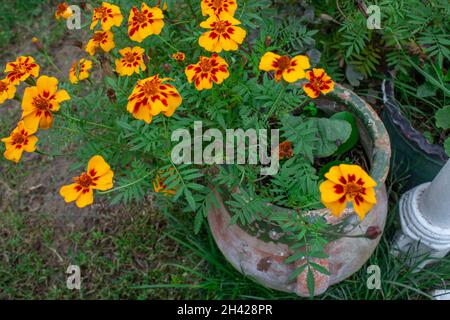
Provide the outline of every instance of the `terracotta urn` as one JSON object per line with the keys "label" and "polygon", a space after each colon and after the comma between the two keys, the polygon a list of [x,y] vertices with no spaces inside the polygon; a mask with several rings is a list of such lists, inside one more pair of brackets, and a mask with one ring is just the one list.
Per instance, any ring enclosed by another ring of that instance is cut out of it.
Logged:
{"label": "terracotta urn", "polygon": [[[301,262],[288,264],[284,260],[292,254],[285,243],[278,241],[279,237],[272,231],[265,230],[267,234],[252,234],[237,224],[230,224],[231,214],[225,203],[224,198],[220,190],[214,190],[220,207],[212,207],[208,214],[208,221],[214,238],[219,248],[229,262],[239,271],[263,286],[282,291],[295,293],[300,296],[309,296],[306,280],[306,271],[302,273],[293,281],[288,280],[289,276]],[[335,218],[325,209],[315,210],[304,214],[327,214],[329,224],[336,224],[345,221],[350,221],[347,236],[363,234],[372,230],[383,231],[388,211],[388,202],[385,183],[388,174],[391,152],[389,136],[381,120],[370,105],[350,90],[340,85],[336,84],[334,91],[317,100],[318,107],[329,114],[344,111],[349,111],[355,116],[360,134],[361,143],[370,162],[370,175],[378,184],[376,189],[377,203],[363,221],[359,220],[350,205],[340,218]],[[378,244],[380,236],[375,239],[364,237],[353,238],[349,237],[343,237],[329,242],[326,247],[328,258],[314,261],[329,270],[329,276],[315,271],[315,296],[324,293],[328,287],[345,279],[360,269],[369,258]]]}

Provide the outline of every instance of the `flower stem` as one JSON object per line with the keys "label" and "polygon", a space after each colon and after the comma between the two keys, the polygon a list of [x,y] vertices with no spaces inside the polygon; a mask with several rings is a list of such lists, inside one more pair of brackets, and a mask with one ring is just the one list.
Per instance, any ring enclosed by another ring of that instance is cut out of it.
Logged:
{"label": "flower stem", "polygon": [[56,113],[54,114],[59,115],[70,120],[82,123],[82,122],[95,126],[103,128],[110,130],[113,130],[113,128],[99,123],[83,120],[73,117],[67,114],[61,113]]}
{"label": "flower stem", "polygon": [[122,186],[112,189],[105,191],[100,191],[97,193],[104,195],[104,194],[108,194],[122,189],[128,188],[144,180],[153,174],[153,170],[152,172],[150,172],[144,176],[132,182]]}
{"label": "flower stem", "polygon": [[35,150],[35,153],[46,156],[51,157],[60,157],[67,156],[75,154],[76,153],[62,154],[50,154],[39,150]]}
{"label": "flower stem", "polygon": [[280,90],[280,92],[275,101],[269,110],[268,114],[267,115],[266,119],[269,120],[269,119],[275,111],[276,107],[277,108],[280,101],[280,100],[285,92],[286,92],[287,84],[284,83],[283,86],[282,90]]}
{"label": "flower stem", "polygon": [[156,35],[161,41],[177,52],[180,51],[177,48],[172,45],[167,41],[160,36],[161,35]]}
{"label": "flower stem", "polygon": [[42,52],[44,56],[51,65],[62,75],[63,75],[63,73],[61,69],[56,65],[48,54],[46,50],[44,50],[46,49],[42,50]]}

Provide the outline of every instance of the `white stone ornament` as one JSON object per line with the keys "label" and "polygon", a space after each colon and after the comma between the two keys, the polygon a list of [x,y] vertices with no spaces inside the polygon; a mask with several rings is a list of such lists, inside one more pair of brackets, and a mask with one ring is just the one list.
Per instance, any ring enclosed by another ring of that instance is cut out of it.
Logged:
{"label": "white stone ornament", "polygon": [[450,250],[450,159],[434,180],[430,183],[426,183],[418,186],[404,194],[401,198],[399,208],[401,224],[401,231],[398,232],[393,247],[393,253],[397,255],[400,253],[408,253],[411,259],[406,262],[410,265],[416,265],[416,271],[418,271],[436,259],[445,257]]}

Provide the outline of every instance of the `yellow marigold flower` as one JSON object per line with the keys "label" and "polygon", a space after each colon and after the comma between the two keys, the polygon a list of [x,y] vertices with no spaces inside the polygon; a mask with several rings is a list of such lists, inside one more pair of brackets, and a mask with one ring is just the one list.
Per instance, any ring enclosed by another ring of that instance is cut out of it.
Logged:
{"label": "yellow marigold flower", "polygon": [[207,51],[220,53],[222,50],[229,51],[233,51],[238,49],[238,44],[242,44],[246,36],[246,31],[242,28],[235,26],[240,24],[240,21],[230,16],[223,15],[219,16],[214,15],[210,17],[205,21],[200,24],[201,27],[207,29],[212,29],[199,37],[199,45],[207,50]]}
{"label": "yellow marigold flower", "polygon": [[60,103],[71,98],[70,97],[66,90],[58,90],[58,81],[55,77],[42,76],[37,79],[37,85],[32,87],[27,87],[24,92],[22,103],[22,119],[26,127],[35,132],[38,128],[47,129],[51,127],[53,122],[53,117],[52,112],[57,112],[60,107]]}
{"label": "yellow marigold flower", "polygon": [[210,58],[202,56],[197,64],[190,65],[185,69],[185,73],[189,82],[190,83],[194,82],[197,90],[211,89],[214,81],[216,84],[220,84],[229,77],[228,66],[227,62],[222,58],[215,53]]}
{"label": "yellow marigold flower", "polygon": [[83,173],[79,176],[74,178],[75,183],[65,186],[60,189],[60,194],[67,203],[75,201],[77,206],[81,208],[92,204],[94,199],[93,190],[107,191],[113,187],[113,179],[114,173],[106,162],[102,156],[96,155],[89,160],[87,171]]}
{"label": "yellow marigold flower", "polygon": [[8,62],[4,71],[7,75],[6,76],[6,80],[12,84],[15,85],[19,84],[21,81],[25,81],[27,79],[31,76],[36,78],[39,74],[39,69],[40,69],[39,65],[35,63],[35,61],[32,57],[28,56],[20,56],[13,62]]}
{"label": "yellow marigold flower", "polygon": [[289,56],[281,56],[271,52],[267,52],[262,58],[260,62],[259,69],[267,72],[271,71],[275,71],[275,79],[278,83],[282,78],[287,82],[292,83],[297,81],[300,79],[305,78],[306,75],[305,70],[311,67],[310,65],[308,57],[304,55],[299,55],[291,59]]}
{"label": "yellow marigold flower", "polygon": [[144,3],[141,4],[141,12],[134,6],[130,12],[128,23],[128,32],[130,39],[134,41],[141,42],[150,35],[154,34],[159,35],[164,25],[164,20],[163,22],[164,15],[162,10],[158,7],[150,8]]}
{"label": "yellow marigold flower", "polygon": [[13,131],[8,138],[1,139],[5,144],[6,150],[4,153],[5,158],[16,163],[18,163],[20,160],[24,151],[29,152],[34,152],[36,149],[36,145],[38,138],[34,134],[36,131],[31,130],[25,127],[23,121],[20,121],[17,126]]}
{"label": "yellow marigold flower", "polygon": [[88,42],[86,48],[86,52],[90,54],[89,55],[93,56],[98,48],[101,48],[103,51],[108,52],[112,50],[115,46],[113,33],[110,31],[96,31],[93,36]]}
{"label": "yellow marigold flower", "polygon": [[334,89],[334,83],[328,75],[326,74],[324,69],[319,69],[314,68],[312,70],[307,71],[306,76],[309,82],[304,84],[303,88],[306,94],[311,98],[317,98],[321,93],[326,94],[330,92]]}
{"label": "yellow marigold flower", "polygon": [[120,7],[106,2],[102,2],[102,6],[94,9],[94,13],[92,18],[92,22],[90,27],[91,31],[97,25],[100,20],[101,26],[104,31],[108,31],[114,26],[118,27],[122,24],[123,18],[121,12]]}
{"label": "yellow marigold flower", "polygon": [[69,17],[73,15],[73,11],[70,9],[69,5],[65,2],[59,4],[55,13],[55,18],[58,20],[62,18],[67,20]]}
{"label": "yellow marigold flower", "polygon": [[171,79],[165,78],[161,78],[157,75],[138,81],[136,86],[128,99],[127,110],[137,119],[143,120],[147,123],[151,123],[152,117],[162,113],[167,117],[171,117],[175,111],[182,102],[181,96],[173,85],[165,83],[164,82]]}
{"label": "yellow marigold flower", "polygon": [[32,37],[31,41],[33,42],[31,43],[38,43],[39,41],[40,40],[36,37]]}
{"label": "yellow marigold flower", "polygon": [[172,57],[174,59],[180,62],[184,61],[185,59],[185,54],[182,52],[177,52],[173,54]]}
{"label": "yellow marigold flower", "polygon": [[166,196],[172,196],[176,194],[176,190],[172,189],[168,189],[166,184],[165,183],[165,179],[163,178],[158,174],[155,178],[152,183],[154,192],[159,193],[161,193]]}
{"label": "yellow marigold flower", "polygon": [[340,216],[346,207],[347,201],[352,201],[355,212],[356,212],[362,221],[368,211],[369,212],[376,203],[376,197],[374,188],[377,184],[359,165],[352,165],[342,164],[338,166],[333,166],[325,176],[328,179],[320,185],[321,200],[324,205],[329,208],[334,216]]}
{"label": "yellow marigold flower", "polygon": [[78,62],[75,62],[72,66],[69,72],[69,79],[72,84],[75,84],[82,80],[87,79],[89,76],[89,72],[92,68],[92,61],[84,59],[82,59]]}
{"label": "yellow marigold flower", "polygon": [[4,80],[0,80],[0,104],[4,103],[7,99],[11,99],[14,98],[16,91],[16,87],[8,82],[5,78]]}
{"label": "yellow marigold flower", "polygon": [[133,48],[129,47],[119,50],[119,53],[123,58],[115,60],[116,70],[117,73],[122,76],[130,76],[134,73],[139,73],[140,70],[145,71],[146,67],[144,60],[145,49],[137,46]]}
{"label": "yellow marigold flower", "polygon": [[208,16],[216,15],[220,15],[224,13],[228,15],[233,16],[237,9],[237,4],[236,0],[202,0],[201,3],[201,7],[203,16],[210,15]]}

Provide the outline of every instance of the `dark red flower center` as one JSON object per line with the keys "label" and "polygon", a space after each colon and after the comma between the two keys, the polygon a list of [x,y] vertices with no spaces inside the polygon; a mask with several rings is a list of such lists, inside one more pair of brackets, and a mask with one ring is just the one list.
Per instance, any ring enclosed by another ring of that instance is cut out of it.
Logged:
{"label": "dark red flower center", "polygon": [[134,19],[139,23],[142,24],[147,22],[148,20],[148,19],[147,15],[141,12],[138,11],[136,12],[135,13]]}
{"label": "dark red flower center", "polygon": [[95,16],[99,19],[107,18],[108,17],[111,10],[103,6],[99,8],[95,8],[94,11]]}
{"label": "dark red flower center", "polygon": [[223,0],[213,0],[212,3],[212,8],[216,10],[221,8],[223,3]]}
{"label": "dark red flower center", "polygon": [[105,40],[106,40],[107,36],[107,34],[103,32],[96,32],[93,37],[93,39],[94,41],[99,43]]}
{"label": "dark red flower center", "polygon": [[133,63],[135,60],[135,54],[132,53],[132,52],[129,52],[125,53],[124,57],[125,61],[129,63]]}
{"label": "dark red flower center", "polygon": [[278,67],[283,71],[287,69],[291,66],[291,59],[287,56],[283,56],[278,59]]}
{"label": "dark red flower center", "polygon": [[216,21],[215,24],[214,28],[217,32],[221,34],[225,33],[227,28],[229,25],[230,24],[226,21]]}
{"label": "dark red flower center", "polygon": [[360,194],[363,190],[364,188],[360,185],[356,183],[349,183],[345,185],[346,194],[348,195],[352,198],[354,198]]}
{"label": "dark red flower center", "polygon": [[64,2],[64,3],[59,4],[57,8],[57,14],[61,15],[67,10],[68,6],[68,4]]}
{"label": "dark red flower center", "polygon": [[212,65],[210,59],[205,58],[200,61],[199,65],[202,71],[202,72],[207,73],[211,72],[213,66]]}
{"label": "dark red flower center", "polygon": [[142,88],[144,92],[147,96],[152,96],[158,94],[160,90],[159,87],[160,87],[160,83],[159,79],[155,78],[155,79],[148,81],[144,83]]}
{"label": "dark red flower center", "polygon": [[38,109],[42,111],[46,111],[46,110],[50,109],[50,105],[48,100],[40,96],[33,98],[33,103],[36,107]]}
{"label": "dark red flower center", "polygon": [[15,133],[13,133],[11,137],[12,139],[13,144],[17,144],[19,145],[23,144],[26,140],[27,136],[21,133],[17,132]]}
{"label": "dark red flower center", "polygon": [[88,188],[89,186],[93,185],[93,181],[91,177],[87,174],[86,173],[82,173],[80,176],[74,179],[80,186],[84,188]]}

